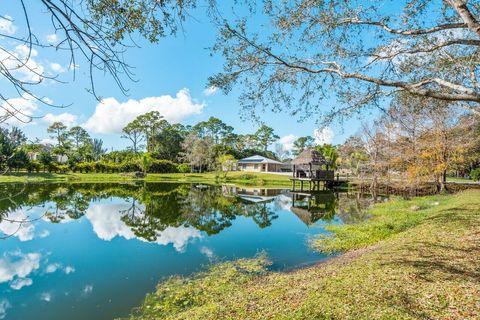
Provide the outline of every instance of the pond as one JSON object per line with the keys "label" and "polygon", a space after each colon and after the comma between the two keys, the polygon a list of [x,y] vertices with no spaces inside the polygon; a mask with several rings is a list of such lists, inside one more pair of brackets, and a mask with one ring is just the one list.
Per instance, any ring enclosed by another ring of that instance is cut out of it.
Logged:
{"label": "pond", "polygon": [[368,218],[366,210],[371,201],[356,194],[340,193],[322,193],[312,196],[291,193],[287,190],[251,188],[222,187],[186,184],[135,183],[118,184],[104,183],[94,184],[74,183],[70,184],[51,183],[47,184],[0,184],[0,238],[0,319],[28,320],[81,319],[110,319],[127,316],[134,307],[140,305],[146,293],[153,291],[157,283],[166,277],[177,274],[185,275],[201,270],[212,263],[246,257],[253,257],[260,252],[266,252],[273,263],[272,270],[284,270],[317,262],[329,257],[310,250],[307,242],[309,238],[325,231],[321,226],[330,223],[353,223]]}

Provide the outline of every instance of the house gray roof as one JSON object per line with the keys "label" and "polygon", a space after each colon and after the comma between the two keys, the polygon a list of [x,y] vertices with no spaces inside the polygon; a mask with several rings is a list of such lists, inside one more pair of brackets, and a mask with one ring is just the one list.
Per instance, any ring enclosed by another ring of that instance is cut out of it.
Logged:
{"label": "house gray roof", "polygon": [[259,155],[256,155],[249,157],[239,160],[238,163],[260,163],[265,164],[263,163],[276,164],[282,164],[281,162],[271,159]]}

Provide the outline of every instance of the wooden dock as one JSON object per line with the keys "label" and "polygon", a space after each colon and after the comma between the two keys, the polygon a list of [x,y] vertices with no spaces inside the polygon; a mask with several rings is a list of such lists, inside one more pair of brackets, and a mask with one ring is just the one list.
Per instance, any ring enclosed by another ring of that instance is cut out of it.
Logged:
{"label": "wooden dock", "polygon": [[[310,178],[289,178],[292,182],[292,191],[296,191],[297,189],[296,188],[297,182],[300,182],[300,187],[299,191],[306,191],[308,190],[309,192],[318,191],[322,190],[321,187],[323,187],[323,190],[326,188],[326,185],[329,180]],[[304,184],[308,184],[308,189],[304,188],[307,186]]]}
{"label": "wooden dock", "polygon": [[[323,177],[319,178],[294,177],[289,180],[292,181],[292,191],[308,192],[312,192],[324,190],[340,184],[340,183],[344,183],[348,182],[348,177],[344,177],[340,178],[338,174],[337,174],[336,178],[332,178],[331,176],[327,178]],[[300,186],[297,188],[299,182]]]}
{"label": "wooden dock", "polygon": [[[327,160],[325,158],[319,151],[312,148],[308,148],[303,151],[296,158],[291,161],[292,167],[292,176],[290,179],[292,182],[292,191],[296,191],[297,182],[300,182],[300,191],[310,191],[308,192],[320,191],[322,186],[324,191],[325,189],[331,187],[335,184],[335,175],[334,171],[330,169],[332,164]],[[306,189],[306,182],[308,185],[308,189]],[[339,178],[337,173],[337,182]]]}

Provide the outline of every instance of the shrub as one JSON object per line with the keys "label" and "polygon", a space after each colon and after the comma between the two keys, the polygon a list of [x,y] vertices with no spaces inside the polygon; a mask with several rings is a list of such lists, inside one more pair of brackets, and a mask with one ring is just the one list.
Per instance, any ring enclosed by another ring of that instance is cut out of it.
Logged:
{"label": "shrub", "polygon": [[122,163],[121,163],[119,167],[121,172],[129,172],[142,171],[140,167],[137,162],[133,161],[127,161]]}
{"label": "shrub", "polygon": [[37,172],[37,173],[41,170],[42,166],[42,164],[38,161],[32,160],[27,163],[26,168],[29,173],[33,172]]}
{"label": "shrub", "polygon": [[471,178],[475,181],[480,181],[480,167],[478,168],[477,168],[471,171],[470,174]]}
{"label": "shrub", "polygon": [[106,171],[112,173],[116,173],[121,172],[122,166],[121,164],[115,163],[107,163],[105,164],[106,168]]}
{"label": "shrub", "polygon": [[69,169],[69,165],[65,164],[56,164],[56,170],[59,172],[64,173],[68,172],[70,168]]}
{"label": "shrub", "polygon": [[89,162],[88,162],[77,163],[76,167],[80,172],[81,173],[86,173],[93,172],[95,169],[95,163]]}
{"label": "shrub", "polygon": [[94,168],[97,173],[104,173],[107,169],[107,164],[104,163],[100,161],[94,163]]}
{"label": "shrub", "polygon": [[189,173],[191,170],[191,166],[188,164],[182,163],[184,164],[177,164],[177,172],[182,173]]}
{"label": "shrub", "polygon": [[52,162],[47,165],[46,164],[47,170],[49,173],[54,172],[58,172],[59,170],[59,164],[55,162]]}
{"label": "shrub", "polygon": [[150,164],[148,172],[151,173],[175,173],[179,172],[177,166],[174,162],[167,160],[152,160],[151,164]]}

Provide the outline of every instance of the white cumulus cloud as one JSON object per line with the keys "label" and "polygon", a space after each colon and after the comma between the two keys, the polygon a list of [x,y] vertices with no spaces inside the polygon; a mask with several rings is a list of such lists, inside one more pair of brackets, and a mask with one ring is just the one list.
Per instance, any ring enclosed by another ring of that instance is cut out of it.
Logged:
{"label": "white cumulus cloud", "polygon": [[46,39],[49,44],[55,45],[59,42],[59,38],[58,38],[57,34],[50,34],[46,36]]}
{"label": "white cumulus cloud", "polygon": [[[128,240],[133,239],[137,239],[141,241],[146,241],[145,239],[137,237],[133,232],[121,219],[120,211],[127,209],[129,205],[118,205],[96,204],[98,205],[93,205],[88,208],[85,217],[91,222],[94,231],[99,238],[103,240],[109,241],[118,236],[122,237]],[[179,227],[168,227],[164,230],[157,233],[157,238],[155,243],[162,245],[172,244],[175,249],[180,252],[183,252],[191,239],[200,238],[202,237],[201,232],[192,227],[187,227],[181,226]]]}
{"label": "white cumulus cloud", "polygon": [[53,71],[57,73],[61,73],[67,71],[58,63],[50,63],[50,67],[52,70]]}
{"label": "white cumulus cloud", "polygon": [[28,278],[18,278],[16,279],[10,283],[10,287],[15,290],[19,290],[24,287],[32,285],[33,282],[32,279]]}
{"label": "white cumulus cloud", "polygon": [[21,278],[25,278],[31,273],[39,268],[41,255],[38,253],[30,253],[24,254],[20,251],[16,251],[12,252],[5,252],[0,260],[0,283],[7,282],[12,280],[16,277]]}
{"label": "white cumulus cloud", "polygon": [[204,88],[203,94],[206,96],[210,96],[215,94],[218,90],[218,88],[214,86],[211,86],[209,87],[205,89]]}
{"label": "white cumulus cloud", "polygon": [[314,132],[315,143],[316,145],[320,145],[331,144],[333,140],[334,136],[334,134],[333,130],[327,127],[325,127],[321,129],[316,129]]}
{"label": "white cumulus cloud", "polygon": [[71,266],[66,266],[64,269],[65,274],[67,274],[67,275],[71,273],[75,272],[75,268]]}
{"label": "white cumulus cloud", "polygon": [[68,275],[69,274],[75,272],[75,268],[71,266],[69,266],[63,267],[62,264],[57,263],[53,263],[46,266],[45,273],[53,273],[57,271],[58,270],[62,270],[64,273]]}
{"label": "white cumulus cloud", "polygon": [[200,253],[201,253],[206,256],[209,260],[212,260],[215,256],[213,250],[205,246],[202,246],[200,249]]}
{"label": "white cumulus cloud", "polygon": [[40,298],[40,300],[47,302],[50,302],[52,299],[52,294],[47,292],[43,292],[45,293],[41,293]]}
{"label": "white cumulus cloud", "polygon": [[61,265],[57,263],[52,263],[54,264],[49,264],[46,268],[45,272],[48,273],[53,273],[58,269],[62,266]]}
{"label": "white cumulus cloud", "polygon": [[25,221],[28,219],[28,215],[23,209],[19,209],[8,214],[8,220],[11,221],[3,220],[0,223],[0,230],[4,235],[17,237],[21,241],[28,241],[34,239],[34,234],[35,228],[33,224],[28,222],[22,223],[17,222],[20,221]]}
{"label": "white cumulus cloud", "polygon": [[123,127],[124,127],[138,116],[151,111],[158,111],[167,121],[175,123],[179,122],[193,115],[200,114],[205,106],[205,104],[193,101],[187,89],[183,89],[177,92],[175,97],[168,95],[153,97],[149,97],[139,100],[131,99],[125,102],[120,102],[113,97],[104,99],[97,105],[94,114],[88,119],[84,125],[86,128],[96,133],[120,133]]}
{"label": "white cumulus cloud", "polygon": [[36,83],[42,81],[45,68],[44,66],[34,59],[38,54],[37,50],[30,48],[26,45],[22,44],[15,47],[14,51],[10,53],[4,52],[0,53],[0,59],[4,65],[10,72],[18,74],[20,79],[23,81]]}
{"label": "white cumulus cloud", "polygon": [[0,33],[10,36],[16,33],[17,27],[13,24],[13,20],[11,16],[5,15],[4,17],[0,17]]}
{"label": "white cumulus cloud", "polygon": [[71,127],[75,124],[77,120],[77,116],[73,114],[69,113],[62,113],[57,115],[51,114],[53,113],[48,113],[42,118],[42,122],[48,125],[50,125],[55,122],[61,122],[67,126],[67,127]]}
{"label": "white cumulus cloud", "polygon": [[294,146],[294,142],[298,139],[298,137],[292,134],[290,134],[280,138],[278,141],[278,143],[282,145],[284,151],[290,151],[292,150]]}
{"label": "white cumulus cloud", "polygon": [[31,117],[38,108],[37,103],[31,98],[25,94],[21,97],[15,98],[11,98],[1,104],[0,113],[0,119],[4,118],[4,117],[9,119],[4,122],[16,126],[21,126],[31,121]]}
{"label": "white cumulus cloud", "polygon": [[49,236],[50,234],[51,233],[47,230],[44,230],[42,231],[38,234],[39,239],[40,238],[45,238]]}
{"label": "white cumulus cloud", "polygon": [[43,80],[44,66],[38,62],[35,58],[38,54],[38,51],[23,44],[17,46],[13,49],[0,51],[0,60],[4,68],[20,80],[27,82],[37,83]]}

